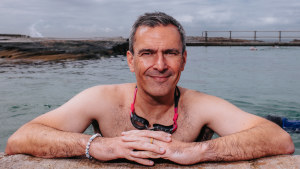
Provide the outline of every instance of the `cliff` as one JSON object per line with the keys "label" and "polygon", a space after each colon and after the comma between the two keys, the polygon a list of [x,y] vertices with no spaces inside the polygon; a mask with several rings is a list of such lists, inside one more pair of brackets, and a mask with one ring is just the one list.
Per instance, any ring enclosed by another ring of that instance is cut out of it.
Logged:
{"label": "cliff", "polygon": [[[95,168],[104,169],[111,168],[115,169],[144,168],[150,168],[145,166],[137,164],[123,161],[103,162],[98,161],[94,160],[91,161],[87,159],[44,159],[30,156],[26,155],[18,155],[8,156],[3,154],[5,153],[0,153],[0,168],[6,169],[15,168],[13,169],[24,168],[35,168],[40,169],[45,168],[49,169],[56,168],[56,169],[63,168],[78,168],[82,169],[89,168]],[[289,155],[284,155],[280,156],[277,156],[262,158],[254,160],[246,161],[231,162],[209,163],[203,163],[187,166],[178,165],[167,161],[160,161],[155,164],[155,166],[151,167],[153,169],[167,168],[171,169],[175,168],[204,169],[234,169],[238,168],[249,169],[263,169],[267,168],[274,169],[293,169],[300,168],[300,156],[296,155],[295,156]]]}

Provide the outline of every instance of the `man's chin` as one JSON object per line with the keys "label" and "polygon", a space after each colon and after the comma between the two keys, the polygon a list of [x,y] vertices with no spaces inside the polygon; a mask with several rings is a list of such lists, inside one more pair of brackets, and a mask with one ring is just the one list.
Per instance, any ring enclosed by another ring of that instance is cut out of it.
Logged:
{"label": "man's chin", "polygon": [[172,90],[172,85],[171,85],[167,83],[150,83],[147,88],[148,88],[148,93],[152,95],[153,96],[157,97],[166,96],[168,93],[169,95],[170,90]]}

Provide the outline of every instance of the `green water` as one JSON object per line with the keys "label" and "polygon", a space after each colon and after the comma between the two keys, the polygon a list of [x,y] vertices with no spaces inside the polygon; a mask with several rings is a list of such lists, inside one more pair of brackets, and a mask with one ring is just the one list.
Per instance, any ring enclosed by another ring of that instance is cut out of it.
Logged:
{"label": "green water", "polygon": [[[293,119],[300,120],[300,47],[282,47],[278,48],[268,47],[260,47],[255,51],[249,50],[249,47],[187,47],[188,55],[187,64],[179,82],[181,86],[198,90],[227,100],[246,111],[261,116],[265,116],[269,114],[283,116]],[[79,92],[94,85],[120,83],[134,82],[134,76],[128,69],[125,57],[121,56],[103,59],[82,61],[54,62],[16,63],[0,60],[0,151],[4,151],[7,138],[22,125],[41,114],[58,107]],[[300,154],[300,133],[290,133],[296,146],[296,150],[295,154]]]}

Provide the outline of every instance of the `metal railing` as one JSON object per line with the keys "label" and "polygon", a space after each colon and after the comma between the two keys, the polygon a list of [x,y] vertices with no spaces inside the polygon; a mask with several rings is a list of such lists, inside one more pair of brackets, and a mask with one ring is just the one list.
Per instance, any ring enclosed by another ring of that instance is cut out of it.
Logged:
{"label": "metal railing", "polygon": [[257,41],[275,41],[279,42],[291,40],[300,39],[300,31],[203,31],[202,33],[202,37],[204,37],[206,43],[207,41],[208,43],[208,38],[219,37],[228,38],[229,40],[236,39],[241,39]]}

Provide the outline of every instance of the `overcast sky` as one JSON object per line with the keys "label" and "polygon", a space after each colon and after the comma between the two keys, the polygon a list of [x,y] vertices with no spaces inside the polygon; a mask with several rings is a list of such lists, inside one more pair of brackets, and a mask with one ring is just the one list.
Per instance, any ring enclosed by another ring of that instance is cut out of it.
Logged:
{"label": "overcast sky", "polygon": [[201,31],[210,30],[300,30],[300,0],[198,0],[102,0],[0,0],[0,33],[11,33],[24,34],[36,37],[40,36],[47,37],[102,37],[119,36],[128,37],[131,26],[137,17],[146,12],[161,11],[171,15],[181,22],[186,31],[186,35],[201,35]]}

